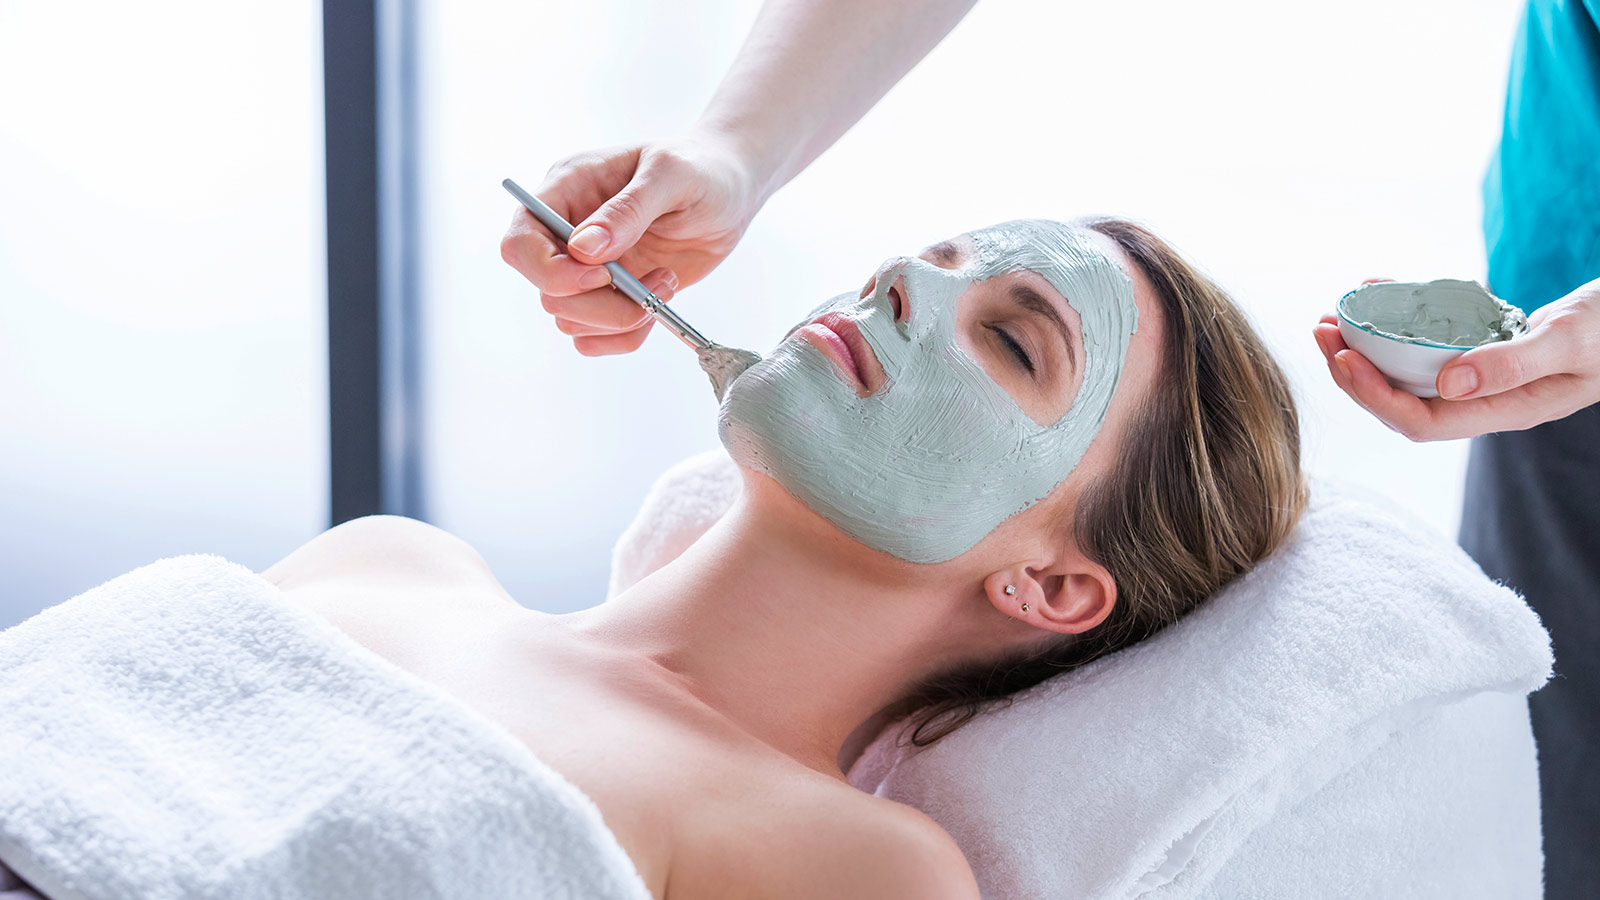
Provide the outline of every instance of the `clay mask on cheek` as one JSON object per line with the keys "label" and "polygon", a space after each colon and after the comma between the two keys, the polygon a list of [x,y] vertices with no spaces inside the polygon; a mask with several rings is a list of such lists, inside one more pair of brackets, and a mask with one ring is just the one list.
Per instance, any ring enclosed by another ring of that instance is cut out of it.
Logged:
{"label": "clay mask on cheek", "polygon": [[[811,312],[805,321],[831,310],[852,318],[888,375],[884,387],[866,397],[816,348],[793,333],[731,385],[719,412],[719,436],[736,462],[767,474],[853,539],[913,563],[937,563],[960,556],[1005,520],[1047,496],[1078,464],[1105,419],[1138,320],[1131,281],[1119,264],[1080,230],[1051,220],[1016,220],[971,233],[976,257],[962,270],[947,270],[916,258],[897,259],[881,272],[869,297],[841,294]],[[957,307],[970,284],[1022,268],[1045,277],[1079,314],[1083,343],[1081,387],[1069,410],[1055,424],[1039,425],[957,343]],[[896,323],[889,289],[903,273],[908,315]]]}

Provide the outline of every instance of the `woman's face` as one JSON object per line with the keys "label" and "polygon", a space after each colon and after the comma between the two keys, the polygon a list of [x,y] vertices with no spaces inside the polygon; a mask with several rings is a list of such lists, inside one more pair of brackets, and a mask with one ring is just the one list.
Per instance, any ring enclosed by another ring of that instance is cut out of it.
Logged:
{"label": "woman's face", "polygon": [[805,504],[856,540],[914,563],[944,562],[966,552],[1004,521],[1046,497],[1072,473],[1107,420],[1139,317],[1131,280],[1106,240],[1086,230],[1043,220],[1023,220],[982,229],[932,247],[919,257],[887,260],[859,294],[843,294],[822,304],[786,335],[772,353],[731,384],[719,414],[719,434],[736,462],[771,476]]}

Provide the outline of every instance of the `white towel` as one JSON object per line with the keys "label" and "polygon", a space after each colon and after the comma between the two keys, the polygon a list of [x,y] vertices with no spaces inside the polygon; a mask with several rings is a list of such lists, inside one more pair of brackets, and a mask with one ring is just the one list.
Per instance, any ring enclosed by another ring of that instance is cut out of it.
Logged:
{"label": "white towel", "polygon": [[[1547,681],[1552,664],[1548,636],[1520,597],[1488,580],[1462,551],[1423,525],[1352,487],[1317,482],[1311,507],[1288,545],[1173,627],[1150,640],[1020,693],[1013,706],[978,718],[925,752],[899,745],[904,732],[894,727],[873,739],[847,774],[858,788],[920,808],[946,828],[966,853],[987,899],[1195,897],[1258,831],[1344,773],[1358,773],[1367,757],[1450,707],[1491,692],[1514,698],[1520,720],[1499,715],[1495,732],[1511,756],[1528,764],[1525,695]],[[740,489],[738,471],[723,451],[714,450],[682,462],[662,475],[614,550],[613,595],[671,559],[725,512]],[[1527,765],[1506,771],[1517,816],[1506,816],[1499,784],[1461,785],[1486,797],[1470,810],[1488,827],[1522,828],[1501,842],[1509,858],[1489,861],[1445,852],[1428,860],[1466,875],[1493,870],[1537,894],[1539,866],[1535,793]],[[1320,863],[1397,844],[1382,831],[1382,822],[1416,824],[1408,805],[1422,800],[1406,780],[1377,788],[1367,812],[1378,825],[1369,835],[1330,834],[1326,845],[1300,848]],[[1425,752],[1386,762],[1385,779],[1408,770],[1421,785],[1436,768],[1470,769],[1467,759],[1430,760]],[[1340,884],[1299,882],[1297,897],[1347,896]],[[1504,896],[1500,881],[1483,877],[1474,894],[1412,893],[1407,896]]]}
{"label": "white towel", "polygon": [[321,618],[286,602],[273,584],[244,567],[214,555],[188,555],[144,565],[0,633],[0,859],[52,900],[252,898],[464,898],[609,898],[647,900],[651,895],[591,800],[497,724],[361,646]]}
{"label": "white towel", "polygon": [[635,518],[619,537],[613,548],[607,598],[614,597],[682,553],[729,509],[743,487],[738,467],[721,447],[689,457],[670,467],[654,482]]}

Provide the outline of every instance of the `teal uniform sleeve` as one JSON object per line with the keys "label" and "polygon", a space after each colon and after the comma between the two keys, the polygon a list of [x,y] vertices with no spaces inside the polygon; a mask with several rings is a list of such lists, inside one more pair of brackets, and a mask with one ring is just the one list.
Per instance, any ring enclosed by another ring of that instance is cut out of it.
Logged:
{"label": "teal uniform sleeve", "polygon": [[1484,230],[1488,254],[1490,288],[1498,295],[1530,312],[1600,275],[1600,0],[1529,0],[1517,34],[1508,83],[1502,137],[1484,178]]}

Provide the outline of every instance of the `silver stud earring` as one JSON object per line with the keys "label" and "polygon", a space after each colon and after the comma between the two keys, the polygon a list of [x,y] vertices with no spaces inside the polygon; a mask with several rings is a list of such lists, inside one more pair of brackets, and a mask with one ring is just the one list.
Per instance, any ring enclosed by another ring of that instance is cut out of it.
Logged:
{"label": "silver stud earring", "polygon": [[1030,607],[1028,603],[1023,603],[1021,607],[1021,611],[1025,613],[1029,611]]}
{"label": "silver stud earring", "polygon": [[1016,589],[1014,585],[1009,584],[1004,587],[1004,593],[1009,596],[1015,595]]}

